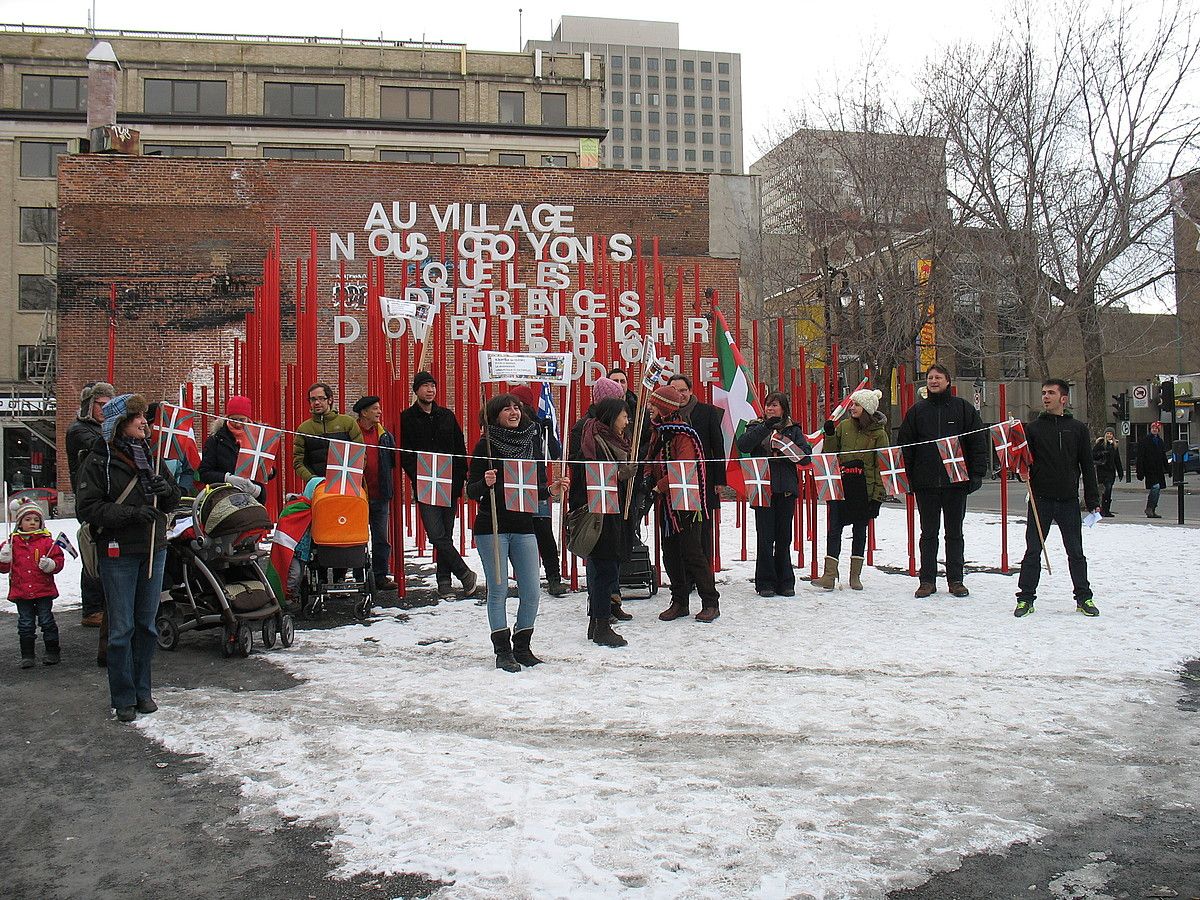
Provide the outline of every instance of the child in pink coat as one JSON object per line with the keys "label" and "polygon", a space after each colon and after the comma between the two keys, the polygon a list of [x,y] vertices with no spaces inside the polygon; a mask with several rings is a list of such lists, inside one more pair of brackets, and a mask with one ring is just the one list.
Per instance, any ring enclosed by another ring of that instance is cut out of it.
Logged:
{"label": "child in pink coat", "polygon": [[9,541],[0,546],[0,574],[9,574],[9,599],[18,606],[18,630],[21,652],[20,669],[33,668],[35,659],[36,625],[40,625],[45,646],[44,665],[56,665],[60,660],[59,632],[52,611],[52,604],[58,593],[53,575],[64,568],[64,553],[46,529],[40,508],[35,503],[26,503],[18,508],[15,515],[17,526]]}

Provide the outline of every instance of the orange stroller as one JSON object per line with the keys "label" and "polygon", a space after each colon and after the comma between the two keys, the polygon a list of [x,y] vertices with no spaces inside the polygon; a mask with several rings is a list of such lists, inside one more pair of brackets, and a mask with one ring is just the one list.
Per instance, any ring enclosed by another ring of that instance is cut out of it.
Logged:
{"label": "orange stroller", "polygon": [[366,496],[327,493],[323,481],[315,490],[312,501],[311,552],[300,586],[300,610],[305,617],[315,617],[325,610],[327,598],[353,597],[353,611],[356,618],[365,619],[369,613],[374,599],[375,585],[369,550],[369,508]]}

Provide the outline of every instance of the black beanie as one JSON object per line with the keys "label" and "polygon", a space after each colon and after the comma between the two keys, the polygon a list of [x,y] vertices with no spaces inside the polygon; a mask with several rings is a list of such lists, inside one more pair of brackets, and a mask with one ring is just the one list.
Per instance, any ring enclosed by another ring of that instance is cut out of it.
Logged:
{"label": "black beanie", "polygon": [[377,396],[369,395],[360,398],[355,402],[352,408],[354,412],[360,414],[365,410],[375,404],[380,402],[381,398]]}
{"label": "black beanie", "polygon": [[438,381],[427,371],[422,371],[417,373],[413,380],[412,389],[414,393],[423,385],[427,383],[432,383],[436,386]]}

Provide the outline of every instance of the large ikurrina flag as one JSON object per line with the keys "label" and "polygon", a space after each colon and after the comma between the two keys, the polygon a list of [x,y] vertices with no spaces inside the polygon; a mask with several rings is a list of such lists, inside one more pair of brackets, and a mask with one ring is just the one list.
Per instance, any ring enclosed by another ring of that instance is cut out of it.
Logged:
{"label": "large ikurrina flag", "polygon": [[715,342],[719,365],[720,387],[713,387],[713,404],[723,410],[722,428],[727,462],[727,484],[745,499],[746,493],[743,471],[738,461],[742,455],[735,447],[735,441],[744,431],[748,422],[762,416],[762,408],[743,357],[729,331],[727,323],[719,308],[714,308],[715,329]]}

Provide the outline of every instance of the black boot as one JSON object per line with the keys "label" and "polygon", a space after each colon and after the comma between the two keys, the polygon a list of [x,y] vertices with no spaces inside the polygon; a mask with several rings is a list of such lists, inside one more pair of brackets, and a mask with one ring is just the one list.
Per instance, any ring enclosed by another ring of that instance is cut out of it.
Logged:
{"label": "black boot", "polygon": [[533,666],[543,662],[531,652],[530,647],[533,629],[529,628],[513,633],[513,656],[518,663],[524,666]]}
{"label": "black boot", "polygon": [[59,640],[56,638],[45,640],[45,655],[43,659],[43,664],[47,666],[57,665],[61,659]]}
{"label": "black boot", "polygon": [[509,629],[505,628],[491,633],[491,638],[496,656],[496,668],[509,672],[519,672],[521,667],[514,657]]}
{"label": "black boot", "polygon": [[569,593],[569,587],[562,581],[561,577],[556,577],[552,573],[548,578],[547,592],[555,597],[562,597]]}
{"label": "black boot", "polygon": [[592,618],[589,630],[589,637],[595,643],[602,646],[615,647],[627,646],[627,640],[613,630],[608,618]]}
{"label": "black boot", "polygon": [[35,664],[35,644],[36,638],[32,635],[19,635],[21,656],[20,663],[20,668],[25,669],[32,668]]}
{"label": "black boot", "polygon": [[624,612],[619,595],[613,595],[611,599],[611,614],[614,619],[620,621],[629,621],[633,619],[632,613]]}

